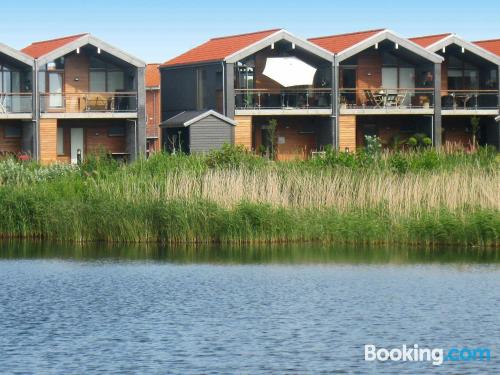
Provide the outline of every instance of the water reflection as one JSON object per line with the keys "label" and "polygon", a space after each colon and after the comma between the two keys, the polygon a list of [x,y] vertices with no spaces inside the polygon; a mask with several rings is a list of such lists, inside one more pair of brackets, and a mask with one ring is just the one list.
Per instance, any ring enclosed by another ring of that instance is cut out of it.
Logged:
{"label": "water reflection", "polygon": [[0,243],[0,259],[60,259],[84,261],[109,260],[167,262],[171,263],[242,264],[325,264],[329,263],[348,264],[408,264],[431,263],[500,263],[499,249],[445,247],[429,249],[404,246],[372,246],[360,247],[319,244],[315,243],[302,244],[258,245],[247,246],[207,245],[164,246],[159,244],[123,245],[98,243],[88,244],[66,244],[37,241],[5,241]]}

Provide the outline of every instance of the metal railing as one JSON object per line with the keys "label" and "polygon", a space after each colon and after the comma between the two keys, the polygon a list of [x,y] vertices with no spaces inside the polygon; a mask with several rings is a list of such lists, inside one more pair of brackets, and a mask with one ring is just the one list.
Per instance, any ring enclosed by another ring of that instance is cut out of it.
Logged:
{"label": "metal railing", "polygon": [[489,109],[499,109],[499,94],[498,90],[443,90],[441,94],[442,96],[442,109],[447,110],[466,110]]}
{"label": "metal railing", "polygon": [[32,113],[32,93],[0,93],[0,114],[15,114]]}
{"label": "metal railing", "polygon": [[86,93],[46,93],[40,94],[40,110],[44,113],[56,112],[71,113],[93,113],[116,112],[136,112],[138,107],[136,92],[90,92]]}
{"label": "metal railing", "polygon": [[236,109],[243,110],[280,109],[326,109],[331,108],[331,89],[290,90],[279,90],[235,89],[235,103]]}
{"label": "metal railing", "polygon": [[434,89],[404,88],[389,88],[367,89],[346,89],[344,88],[339,90],[340,104],[341,108],[358,109],[413,109],[411,108],[419,109],[434,108]]}

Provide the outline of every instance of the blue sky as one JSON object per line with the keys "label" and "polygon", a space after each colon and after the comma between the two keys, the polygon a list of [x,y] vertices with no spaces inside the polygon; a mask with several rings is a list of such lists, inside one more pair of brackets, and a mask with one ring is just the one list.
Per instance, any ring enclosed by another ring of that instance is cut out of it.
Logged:
{"label": "blue sky", "polygon": [[181,0],[173,1],[151,0],[96,0],[72,1],[52,0],[48,1],[32,0],[21,1],[2,1],[2,20],[0,24],[0,41],[15,48],[21,48],[35,40],[47,39],[84,32],[88,32],[148,62],[163,62],[212,37],[275,28],[285,28],[297,36],[306,37],[326,35],[378,28],[389,28],[404,36],[411,36],[452,31],[469,40],[500,38],[500,0],[453,1],[445,0],[391,1],[383,0],[336,0],[266,1],[259,0],[247,1],[203,1]]}

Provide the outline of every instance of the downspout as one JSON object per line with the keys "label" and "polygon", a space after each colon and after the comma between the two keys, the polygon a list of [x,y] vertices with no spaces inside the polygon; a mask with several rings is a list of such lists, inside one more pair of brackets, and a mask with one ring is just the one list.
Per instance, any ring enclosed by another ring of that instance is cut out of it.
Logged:
{"label": "downspout", "polygon": [[36,161],[40,161],[40,141],[39,143],[40,135],[40,100],[38,83],[39,75],[38,61],[36,58],[34,61],[34,67],[33,69],[34,73],[32,87],[32,111],[35,116],[32,116],[34,124],[33,138],[33,153]]}
{"label": "downspout", "polygon": [[225,69],[225,65],[224,61],[221,62],[222,68],[222,82],[223,88],[222,92],[223,98],[222,97],[223,103],[223,115],[225,116],[227,115],[226,106],[226,84]]}

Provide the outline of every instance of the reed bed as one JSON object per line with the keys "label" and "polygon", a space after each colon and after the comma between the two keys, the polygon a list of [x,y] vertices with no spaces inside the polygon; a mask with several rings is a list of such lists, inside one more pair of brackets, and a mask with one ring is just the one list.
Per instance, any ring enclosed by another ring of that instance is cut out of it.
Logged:
{"label": "reed bed", "polygon": [[500,243],[500,172],[497,154],[477,155],[428,153],[385,154],[374,157],[333,155],[328,159],[303,162],[275,163],[236,152],[236,155],[178,156],[161,155],[126,166],[98,159],[90,160],[82,167],[22,165],[9,161],[0,162],[0,235],[4,237],[39,238],[65,241],[152,242],[219,242],[228,243],[312,241],[329,242],[372,243],[452,244],[499,247]]}

